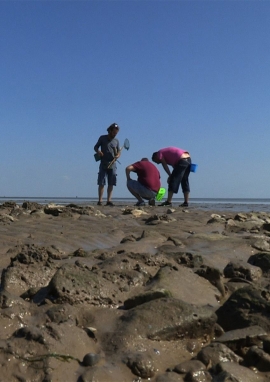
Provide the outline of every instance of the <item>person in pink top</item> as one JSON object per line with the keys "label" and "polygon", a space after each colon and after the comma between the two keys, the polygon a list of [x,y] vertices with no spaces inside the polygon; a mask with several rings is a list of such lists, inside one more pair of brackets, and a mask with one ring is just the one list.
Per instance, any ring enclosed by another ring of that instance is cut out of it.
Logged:
{"label": "person in pink top", "polygon": [[[150,162],[147,158],[142,158],[141,160],[130,165],[126,167],[127,187],[131,194],[136,197],[138,201],[135,206],[145,206],[144,198],[149,201],[149,205],[154,206],[155,204],[155,198],[159,190],[161,185],[160,180],[160,174],[158,170],[154,164]],[[135,172],[137,175],[137,180],[132,180],[130,174],[131,172]]]}
{"label": "person in pink top", "polygon": [[[152,157],[152,161],[158,164],[161,163],[165,171],[168,175],[168,196],[166,201],[160,204],[160,206],[171,206],[172,202],[173,194],[177,194],[179,189],[180,183],[184,196],[184,203],[180,205],[188,208],[188,203],[190,190],[189,181],[189,177],[191,165],[191,158],[189,152],[183,149],[178,148],[174,147],[167,147],[153,153]],[[170,166],[174,169],[171,171],[169,166]]]}

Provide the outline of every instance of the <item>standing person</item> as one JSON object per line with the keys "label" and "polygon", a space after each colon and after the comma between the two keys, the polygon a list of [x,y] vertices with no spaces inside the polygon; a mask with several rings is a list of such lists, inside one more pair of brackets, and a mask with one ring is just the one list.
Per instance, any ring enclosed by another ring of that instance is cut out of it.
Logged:
{"label": "standing person", "polygon": [[[189,153],[185,150],[179,148],[173,147],[167,147],[153,153],[152,158],[153,162],[159,164],[161,163],[165,171],[168,175],[168,196],[166,201],[160,204],[160,206],[169,206],[172,204],[172,200],[173,194],[177,194],[179,189],[180,183],[184,196],[184,202],[180,206],[188,207],[189,193],[190,193],[189,178],[191,163],[191,158]],[[171,173],[169,166],[173,166],[173,170]]]}
{"label": "standing person", "polygon": [[[155,197],[159,190],[161,185],[160,180],[160,174],[156,166],[151,163],[147,158],[142,158],[141,161],[136,162],[126,167],[127,187],[131,194],[136,197],[138,201],[135,206],[145,206],[144,198],[149,201],[149,205],[154,206],[155,204]],[[132,172],[136,172],[138,179],[136,180],[131,179],[130,174]]]}
{"label": "standing person", "polygon": [[119,142],[116,136],[119,131],[119,127],[116,123],[112,123],[107,129],[108,134],[100,136],[94,148],[95,152],[99,155],[101,160],[100,163],[98,177],[98,197],[99,199],[97,204],[102,206],[102,200],[104,191],[104,187],[106,184],[106,177],[108,182],[107,193],[107,206],[111,206],[115,205],[111,201],[113,188],[116,184],[117,169],[116,162],[108,169],[108,166],[113,159],[120,157],[120,149]]}

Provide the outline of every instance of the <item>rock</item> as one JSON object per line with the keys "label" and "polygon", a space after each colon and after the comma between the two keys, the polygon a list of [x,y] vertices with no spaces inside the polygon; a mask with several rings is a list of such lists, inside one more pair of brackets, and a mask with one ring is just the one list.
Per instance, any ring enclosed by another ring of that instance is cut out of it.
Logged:
{"label": "rock", "polygon": [[252,245],[253,248],[263,251],[269,251],[270,253],[270,245],[268,241],[266,240],[260,239],[262,240],[259,240],[255,241]]}
{"label": "rock", "polygon": [[30,327],[24,327],[19,329],[14,333],[14,337],[19,337],[24,338],[29,341],[35,341],[40,343],[43,344],[45,343],[44,335],[41,329],[38,328],[33,326],[28,326]]}
{"label": "rock", "polygon": [[221,343],[214,342],[206,346],[198,353],[196,358],[202,362],[207,368],[211,367],[214,371],[215,370],[216,366],[219,362],[235,362],[239,363],[242,359],[231,350],[230,349],[230,348],[225,345]]}
{"label": "rock", "polygon": [[223,217],[217,214],[212,214],[211,217],[212,218],[207,221],[207,224],[218,223],[222,223],[226,222],[226,219]]}
{"label": "rock", "polygon": [[129,241],[130,242],[134,242],[138,239],[133,235],[127,235],[129,236],[125,236],[120,242],[120,243],[124,243]]}
{"label": "rock", "polygon": [[165,290],[173,297],[186,302],[201,305],[209,304],[216,307],[218,304],[217,298],[218,290],[203,278],[195,274],[191,269],[180,266],[177,270],[169,266],[163,266],[155,275],[145,288],[146,291]]}
{"label": "rock", "polygon": [[76,318],[76,312],[72,306],[68,304],[63,304],[59,305],[55,304],[53,306],[49,308],[46,312],[47,317],[51,320],[49,321],[52,322],[59,324],[69,321],[71,322],[75,322]]}
{"label": "rock", "polygon": [[79,248],[73,252],[73,256],[76,257],[88,257],[88,253],[84,250],[81,248]]}
{"label": "rock", "polygon": [[223,362],[218,364],[216,368],[218,374],[214,376],[212,382],[266,382],[264,378],[258,375],[251,370],[234,362]]}
{"label": "rock", "polygon": [[224,269],[223,273],[226,278],[234,278],[238,277],[241,278],[246,279],[253,282],[257,281],[261,278],[262,274],[261,268],[257,266],[251,265],[251,264],[233,261],[232,261],[228,263]]}
{"label": "rock", "polygon": [[248,218],[247,214],[243,213],[239,213],[235,215],[234,220],[242,222],[247,220]]}
{"label": "rock", "polygon": [[254,286],[246,286],[248,287],[241,288],[235,291],[221,307],[216,310],[216,313],[218,317],[218,324],[226,331],[244,328],[249,326],[258,325],[268,332],[270,331],[270,323],[269,319],[270,315],[270,303],[267,297],[269,293],[264,289],[259,287],[255,288]]}
{"label": "rock", "polygon": [[144,379],[152,378],[155,375],[156,371],[152,358],[149,353],[145,352],[141,353],[138,353],[130,355],[127,358],[126,365],[130,368],[133,373],[134,374]]}
{"label": "rock", "polygon": [[[172,298],[160,298],[138,306],[126,312],[119,322],[118,334],[122,337],[122,341],[125,342],[125,336],[139,335],[143,338],[147,338],[159,341],[165,341],[194,338],[199,338],[207,336],[212,337],[216,320],[216,316],[212,309],[206,306],[197,306]],[[136,327],[136,333],[134,330]]]}
{"label": "rock", "polygon": [[195,273],[202,277],[206,279],[213,285],[218,289],[221,294],[222,297],[224,297],[226,293],[225,294],[225,289],[223,281],[221,275],[222,277],[221,271],[220,273],[219,269],[213,267],[202,265],[200,268],[195,271]]}
{"label": "rock", "polygon": [[131,309],[135,307],[136,306],[143,304],[152,300],[160,298],[171,297],[171,296],[170,292],[163,289],[159,290],[149,291],[142,294],[136,295],[124,301],[124,305],[125,309]]}
{"label": "rock", "polygon": [[200,371],[192,372],[188,372],[185,377],[185,382],[210,382],[212,381],[212,377],[210,373],[206,370],[198,370]]}
{"label": "rock", "polygon": [[40,203],[26,201],[24,203],[23,201],[22,207],[23,209],[32,211],[39,210],[43,209],[43,205],[39,204]]}
{"label": "rock", "polygon": [[56,266],[52,263],[51,258],[50,250],[47,248],[34,245],[26,245],[18,248],[18,252],[15,257],[12,257],[9,266],[3,270],[1,280],[2,288],[12,293],[21,295],[31,288],[43,287],[47,286],[51,278],[55,272]]}
{"label": "rock", "polygon": [[93,353],[89,353],[85,355],[82,362],[83,366],[92,366],[96,365],[99,361],[100,359],[100,355],[98,354]]}
{"label": "rock", "polygon": [[174,258],[176,262],[182,265],[186,266],[190,268],[197,268],[203,265],[203,259],[201,255],[195,254],[188,252],[180,252],[173,254],[173,258]]}
{"label": "rock", "polygon": [[184,374],[188,373],[201,371],[206,370],[206,367],[201,361],[197,360],[188,360],[190,361],[186,361],[179,364],[174,367],[173,371],[180,374]]}
{"label": "rock", "polygon": [[75,265],[69,264],[65,264],[60,268],[58,269],[52,278],[48,286],[48,297],[60,303],[67,302],[71,304],[79,303],[83,301],[85,302],[89,302],[96,297],[100,296],[100,283],[97,277],[94,272],[86,268],[82,268]]}
{"label": "rock", "polygon": [[267,353],[262,349],[261,349],[257,346],[254,346],[250,347],[244,358],[245,365],[249,367],[253,366],[254,367],[260,371],[265,372],[269,372],[270,370],[270,355]]}
{"label": "rock", "polygon": [[248,263],[261,268],[264,273],[267,273],[270,269],[270,253],[268,252],[259,252],[261,253],[257,253],[249,257],[248,262]]}
{"label": "rock", "polygon": [[238,354],[241,352],[242,348],[246,348],[251,346],[256,345],[262,344],[262,340],[266,337],[267,333],[264,329],[258,326],[251,326],[241,329],[233,330],[226,332],[216,339],[215,341],[221,343],[225,345]]}

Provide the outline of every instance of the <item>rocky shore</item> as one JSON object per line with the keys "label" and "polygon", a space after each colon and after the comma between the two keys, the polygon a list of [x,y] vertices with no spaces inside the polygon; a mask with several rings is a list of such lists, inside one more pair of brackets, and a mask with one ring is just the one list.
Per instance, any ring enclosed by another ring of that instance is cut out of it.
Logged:
{"label": "rocky shore", "polygon": [[89,205],[42,205],[25,201],[21,206],[11,201],[0,205],[0,236],[1,240],[0,343],[1,382],[47,382],[51,381],[90,382],[137,382],[145,380],[156,382],[256,382],[270,381],[270,213],[240,213],[213,211],[202,211],[195,208],[140,207],[119,205],[112,207]]}

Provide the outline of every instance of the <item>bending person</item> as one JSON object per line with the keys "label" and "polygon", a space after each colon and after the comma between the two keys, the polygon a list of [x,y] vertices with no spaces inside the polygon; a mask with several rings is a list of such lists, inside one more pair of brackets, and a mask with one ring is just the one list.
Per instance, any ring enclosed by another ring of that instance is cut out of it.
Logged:
{"label": "bending person", "polygon": [[[149,205],[154,206],[155,204],[155,198],[161,186],[160,181],[160,174],[156,166],[151,163],[147,158],[142,158],[141,161],[136,162],[126,167],[127,187],[131,194],[139,201],[134,205],[139,206],[144,206],[145,204],[144,199],[149,201]],[[130,174],[131,172],[135,172],[138,178],[135,180],[131,179]]]}
{"label": "bending person", "polygon": [[[153,153],[152,158],[153,162],[159,164],[161,163],[165,171],[168,175],[168,197],[166,201],[160,204],[160,206],[171,206],[172,202],[173,194],[177,194],[179,189],[180,183],[184,197],[184,202],[180,206],[188,207],[189,193],[190,193],[189,178],[191,163],[191,158],[189,153],[185,150],[179,148],[173,147],[167,147]],[[173,170],[170,170],[169,166],[172,166]]]}

